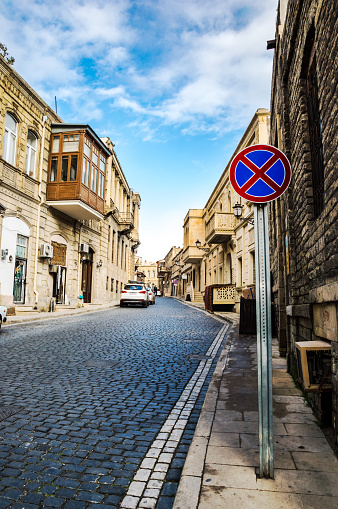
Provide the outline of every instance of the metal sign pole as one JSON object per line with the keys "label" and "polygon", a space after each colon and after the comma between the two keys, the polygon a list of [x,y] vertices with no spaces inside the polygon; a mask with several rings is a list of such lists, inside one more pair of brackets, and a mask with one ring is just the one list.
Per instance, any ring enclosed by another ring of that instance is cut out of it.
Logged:
{"label": "metal sign pole", "polygon": [[267,204],[254,204],[255,231],[255,249],[256,257],[255,261],[256,275],[256,311],[257,333],[258,377],[259,428],[260,468],[260,477],[270,478],[274,478],[273,445],[273,416],[272,393],[272,364],[271,341],[272,336],[271,329],[271,295],[268,228],[268,215]]}

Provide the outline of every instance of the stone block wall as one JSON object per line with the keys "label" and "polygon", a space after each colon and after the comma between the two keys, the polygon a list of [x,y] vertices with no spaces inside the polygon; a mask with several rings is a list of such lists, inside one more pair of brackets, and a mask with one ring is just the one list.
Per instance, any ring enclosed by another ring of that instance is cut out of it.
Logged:
{"label": "stone block wall", "polygon": [[[271,267],[274,284],[273,293],[278,309],[278,319],[280,327],[285,323],[287,357],[290,371],[296,370],[294,341],[308,341],[318,339],[332,342],[333,400],[332,422],[338,435],[337,396],[338,392],[337,355],[337,330],[329,334],[324,323],[314,325],[314,305],[323,304],[323,322],[338,308],[331,305],[337,302],[338,268],[338,175],[336,146],[338,141],[337,124],[337,92],[338,79],[336,70],[338,33],[337,5],[335,0],[295,0],[287,3],[286,17],[280,4],[285,4],[285,0],[280,0],[276,31],[276,45],[272,79],[270,144],[278,146],[287,156],[292,166],[292,179],[288,191],[274,204],[270,204],[270,231]],[[308,101],[307,73],[311,61],[316,61],[316,72],[318,107],[320,122],[324,175],[324,207],[318,216],[315,212],[313,174],[314,163],[311,152]],[[328,402],[320,394],[312,397],[319,413]],[[284,330],[279,331],[280,351]]]}

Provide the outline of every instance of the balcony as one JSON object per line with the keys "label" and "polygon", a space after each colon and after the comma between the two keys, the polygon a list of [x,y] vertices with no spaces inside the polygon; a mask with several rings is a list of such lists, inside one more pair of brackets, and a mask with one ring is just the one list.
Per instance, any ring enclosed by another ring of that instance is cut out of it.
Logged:
{"label": "balcony", "polygon": [[205,253],[199,249],[195,246],[189,246],[183,251],[182,256],[182,260],[184,264],[189,263],[195,264],[200,262],[202,260],[203,256]]}
{"label": "balcony", "polygon": [[119,236],[120,235],[129,235],[132,231],[134,228],[134,217],[132,213],[127,213],[119,212],[118,218],[117,220],[120,226]]}
{"label": "balcony", "polygon": [[206,225],[205,237],[206,243],[213,244],[219,244],[224,243],[229,241],[234,233],[235,223],[236,225],[236,219],[233,213],[214,212],[210,218]]}
{"label": "balcony", "polygon": [[134,217],[132,213],[126,213],[120,212],[118,216],[118,221],[120,225],[128,227],[134,228]]}
{"label": "balcony", "polygon": [[166,275],[171,273],[170,269],[167,268],[163,266],[162,266],[158,268],[158,272],[157,276],[161,278],[166,276]]}
{"label": "balcony", "polygon": [[0,163],[0,182],[6,185],[6,187],[15,188],[15,190],[20,192],[26,196],[29,196],[33,198],[37,198],[38,192],[38,181],[33,178],[27,174],[22,172],[18,169],[5,161],[1,160]]}
{"label": "balcony", "polygon": [[48,205],[77,220],[86,220],[90,219],[99,220],[103,219],[104,211],[104,192],[106,173],[106,165],[110,152],[107,148],[88,125],[54,124],[52,128],[51,149],[49,164],[46,201]]}

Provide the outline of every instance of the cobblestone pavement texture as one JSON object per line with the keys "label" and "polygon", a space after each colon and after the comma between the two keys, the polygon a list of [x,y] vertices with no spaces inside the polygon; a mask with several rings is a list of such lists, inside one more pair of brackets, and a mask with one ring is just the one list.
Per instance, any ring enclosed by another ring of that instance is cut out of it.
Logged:
{"label": "cobblestone pavement texture", "polygon": [[[97,509],[118,507],[149,448],[212,342],[223,326],[210,316],[175,300],[162,298],[149,308],[116,308],[89,314],[10,326],[2,330],[0,337],[0,508],[33,509],[45,507],[71,509]],[[217,358],[216,356],[171,462],[156,507],[160,509],[168,509],[172,507],[181,472]]]}

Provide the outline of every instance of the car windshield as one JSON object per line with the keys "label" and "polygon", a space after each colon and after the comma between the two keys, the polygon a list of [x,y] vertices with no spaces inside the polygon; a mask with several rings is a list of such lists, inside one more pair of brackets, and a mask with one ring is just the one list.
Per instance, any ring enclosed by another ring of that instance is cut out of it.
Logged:
{"label": "car windshield", "polygon": [[127,285],[123,288],[126,290],[142,290],[143,288],[143,286],[141,285]]}

